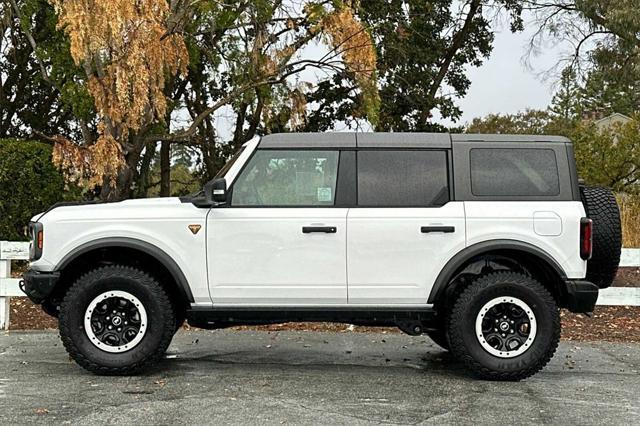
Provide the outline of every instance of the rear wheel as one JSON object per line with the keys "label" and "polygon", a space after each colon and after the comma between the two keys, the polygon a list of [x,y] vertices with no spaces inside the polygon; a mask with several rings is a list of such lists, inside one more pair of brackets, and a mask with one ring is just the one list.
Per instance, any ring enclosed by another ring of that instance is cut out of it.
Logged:
{"label": "rear wheel", "polygon": [[176,327],[176,321],[172,305],[165,291],[156,280],[145,272],[131,267],[114,265],[97,268],[85,274],[76,281],[66,294],[61,305],[59,318],[60,334],[64,345],[72,358],[84,368],[97,374],[116,375],[134,374],[152,365],[160,359],[169,345]]}
{"label": "rear wheel", "polygon": [[464,290],[454,304],[449,320],[449,341],[453,355],[462,362],[475,375],[487,380],[520,380],[535,374],[547,364],[557,349],[560,335],[560,321],[558,308],[551,294],[538,282],[527,275],[510,272],[498,272],[479,277],[468,287]]}

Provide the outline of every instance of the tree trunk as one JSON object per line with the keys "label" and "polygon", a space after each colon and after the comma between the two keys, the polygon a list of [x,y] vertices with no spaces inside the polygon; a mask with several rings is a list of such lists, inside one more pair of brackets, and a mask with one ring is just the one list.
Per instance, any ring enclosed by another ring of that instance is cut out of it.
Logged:
{"label": "tree trunk", "polygon": [[142,198],[147,197],[147,192],[149,188],[149,180],[151,169],[151,164],[156,152],[156,147],[157,143],[153,142],[147,144],[141,163],[136,186],[136,196]]}
{"label": "tree trunk", "polygon": [[170,141],[164,141],[161,143],[160,158],[160,197],[168,197],[171,195],[170,180]]}
{"label": "tree trunk", "polygon": [[125,163],[120,169],[115,179],[115,182],[111,182],[109,177],[105,177],[101,188],[99,197],[103,200],[112,202],[127,199],[131,197],[131,186],[139,158],[139,154],[135,155],[128,154],[130,155],[125,155]]}

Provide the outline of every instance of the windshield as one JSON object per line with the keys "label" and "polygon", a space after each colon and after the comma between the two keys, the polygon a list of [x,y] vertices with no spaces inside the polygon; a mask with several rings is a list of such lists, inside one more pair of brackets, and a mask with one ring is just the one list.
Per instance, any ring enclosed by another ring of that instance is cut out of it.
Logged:
{"label": "windshield", "polygon": [[215,176],[214,179],[219,178],[223,178],[229,170],[237,160],[244,150],[244,147],[241,147],[233,156],[220,170]]}
{"label": "windshield", "polygon": [[[225,177],[226,174],[236,161],[244,150],[245,147],[241,147],[233,156],[218,172],[213,179],[221,178]],[[198,197],[204,195],[204,190],[202,189],[189,195],[188,198]]]}

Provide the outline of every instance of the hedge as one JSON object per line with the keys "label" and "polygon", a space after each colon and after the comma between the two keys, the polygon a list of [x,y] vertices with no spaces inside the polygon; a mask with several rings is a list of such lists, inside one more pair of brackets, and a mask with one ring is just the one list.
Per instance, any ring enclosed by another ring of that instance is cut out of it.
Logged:
{"label": "hedge", "polygon": [[27,236],[26,227],[31,217],[59,201],[68,200],[78,196],[77,191],[73,194],[65,189],[65,185],[62,175],[51,162],[51,147],[43,143],[25,140],[7,139],[0,139],[0,240],[25,240]]}

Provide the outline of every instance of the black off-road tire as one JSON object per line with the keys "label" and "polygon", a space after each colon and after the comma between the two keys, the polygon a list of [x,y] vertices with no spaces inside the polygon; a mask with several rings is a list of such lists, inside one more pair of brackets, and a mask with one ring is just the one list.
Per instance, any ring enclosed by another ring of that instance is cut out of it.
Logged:
{"label": "black off-road tire", "polygon": [[615,197],[611,190],[607,188],[591,186],[580,186],[581,198],[588,217],[593,220],[593,251],[592,258],[588,261],[586,279],[601,288],[606,288],[610,286],[615,278],[620,260],[621,249],[622,245],[620,212]]}
{"label": "black off-road tire", "polygon": [[448,339],[446,333],[444,326],[440,328],[428,329],[425,332],[432,341],[443,349],[449,351],[450,347]]}
{"label": "black off-road tire", "polygon": [[[561,330],[559,310],[553,297],[541,284],[527,275],[511,272],[497,272],[479,277],[463,291],[454,303],[448,322],[449,338],[452,354],[474,375],[482,379],[491,380],[516,381],[529,377],[542,369],[552,358],[558,346]],[[530,347],[519,355],[512,358],[501,358],[493,355],[483,348],[476,335],[475,328],[476,317],[483,306],[495,297],[517,297],[531,307],[536,319],[537,333]]]}
{"label": "black off-road tire", "polygon": [[[128,266],[111,265],[96,268],[81,276],[71,287],[66,294],[60,307],[59,326],[61,339],[70,356],[82,367],[94,373],[102,375],[132,375],[150,367],[162,358],[172,339],[176,325],[176,321],[172,305],[166,293],[157,280],[144,271]],[[112,353],[101,350],[92,343],[84,329],[84,317],[86,309],[94,298],[105,292],[118,290],[127,292],[139,299],[147,313],[147,326],[144,338],[133,348],[123,353]]]}

